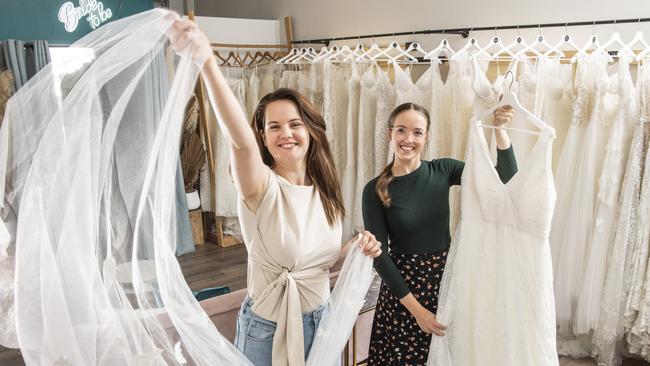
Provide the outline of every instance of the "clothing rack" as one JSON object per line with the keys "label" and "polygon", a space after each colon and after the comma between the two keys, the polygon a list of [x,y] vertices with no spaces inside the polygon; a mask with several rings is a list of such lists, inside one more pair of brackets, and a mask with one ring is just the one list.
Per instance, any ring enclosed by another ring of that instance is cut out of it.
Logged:
{"label": "clothing rack", "polygon": [[[237,44],[215,43],[211,43],[214,54],[221,63],[220,66],[228,66],[245,67],[266,64],[276,61],[284,56],[292,48],[291,44],[293,39],[291,23],[291,16],[284,17],[285,25],[285,31],[287,39],[287,44]],[[272,54],[269,52],[261,52],[259,51],[254,54],[248,51],[241,57],[238,52],[231,51],[235,49],[237,50],[246,49],[268,50],[272,49],[279,50],[287,50],[285,51],[277,51]],[[219,49],[228,49],[232,50],[225,56],[221,55]],[[258,61],[266,61],[263,63]]]}
{"label": "clothing rack", "polygon": [[608,20],[588,21],[557,23],[528,24],[482,27],[461,28],[426,30],[415,31],[374,34],[317,39],[293,41],[292,44],[323,44],[327,46],[332,42],[347,40],[363,39],[387,37],[406,36],[410,36],[426,34],[447,34],[460,35],[464,38],[468,38],[471,32],[476,31],[491,31],[521,29],[548,28],[559,27],[590,26],[613,24],[633,23],[650,22],[650,18],[636,18],[632,19],[620,19]]}
{"label": "clothing rack", "polygon": [[[229,44],[211,43],[213,54],[216,58],[220,66],[245,67],[260,66],[275,62],[286,55],[291,46],[290,44],[271,45],[253,44]],[[239,53],[243,50],[247,50],[244,54]],[[222,54],[222,50],[230,50],[226,51]],[[257,50],[257,52],[250,51]],[[275,50],[275,52],[268,51]]]}

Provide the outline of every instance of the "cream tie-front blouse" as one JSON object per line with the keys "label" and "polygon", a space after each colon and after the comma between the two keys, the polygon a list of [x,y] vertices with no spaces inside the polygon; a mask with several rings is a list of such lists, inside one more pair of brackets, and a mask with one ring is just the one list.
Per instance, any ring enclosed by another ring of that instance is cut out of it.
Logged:
{"label": "cream tie-front blouse", "polygon": [[311,312],[326,303],[330,294],[329,283],[329,268],[336,262],[341,246],[342,231],[340,222],[331,227],[328,223],[318,190],[315,186],[303,186],[291,184],[268,168],[267,188],[255,212],[251,211],[240,197],[238,201],[238,212],[248,256],[247,292],[253,303],[252,309],[255,314],[277,323],[273,344],[272,359],[274,365],[304,365],[304,355],[302,315]]}

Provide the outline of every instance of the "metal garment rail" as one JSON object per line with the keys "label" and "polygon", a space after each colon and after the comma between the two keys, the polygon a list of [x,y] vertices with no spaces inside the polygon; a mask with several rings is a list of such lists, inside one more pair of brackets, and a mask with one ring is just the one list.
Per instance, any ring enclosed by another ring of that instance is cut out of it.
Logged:
{"label": "metal garment rail", "polygon": [[330,43],[336,41],[374,38],[404,36],[427,34],[445,34],[460,35],[464,38],[468,38],[470,33],[474,31],[491,31],[520,29],[543,28],[559,27],[590,26],[615,24],[650,22],[650,18],[635,18],[633,19],[623,19],[575,22],[513,25],[484,27],[459,28],[447,29],[425,30],[405,32],[384,33],[353,36],[338,37],[317,39],[292,41],[292,44],[323,44],[329,46]]}

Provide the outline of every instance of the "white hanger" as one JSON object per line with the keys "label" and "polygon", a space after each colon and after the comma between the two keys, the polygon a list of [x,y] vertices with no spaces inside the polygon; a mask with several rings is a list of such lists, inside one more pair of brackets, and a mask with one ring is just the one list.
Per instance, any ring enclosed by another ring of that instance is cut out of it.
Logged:
{"label": "white hanger", "polygon": [[439,63],[441,62],[439,56],[444,53],[446,54],[446,58],[447,60],[451,59],[456,52],[450,47],[447,39],[443,39],[437,47],[425,55],[424,58],[426,60],[431,60],[435,59]]}
{"label": "white hanger", "polygon": [[[598,37],[594,34],[590,36],[588,41],[585,45],[584,47],[580,48],[578,52],[572,57],[570,61],[571,63],[575,63],[581,55],[587,55],[590,53],[588,52],[590,48],[594,48],[594,51],[598,50],[600,46],[600,43]],[[608,62],[612,62],[614,60],[610,57],[612,56],[607,55],[608,59]]]}
{"label": "white hanger", "polygon": [[[388,47],[379,53],[374,55],[369,58],[374,61],[378,61],[381,56],[385,56],[387,61],[396,62],[398,57],[390,56],[389,52],[396,50],[400,58],[404,50],[400,46],[397,42],[392,42]],[[407,59],[417,64],[417,59],[409,54],[403,54]]]}
{"label": "white hanger", "polygon": [[[561,58],[565,58],[567,56],[558,48],[548,43],[543,35],[538,34],[534,42],[528,47],[532,50],[535,50],[539,52],[540,56],[544,56],[548,57],[550,55],[554,53]],[[541,46],[548,50],[545,51],[537,49]]]}
{"label": "white hanger", "polygon": [[[522,105],[518,100],[517,96],[509,90],[502,95],[498,103],[483,114],[479,120],[482,121],[489,117],[491,117],[498,108],[505,105],[510,105],[525,117],[530,122],[541,130],[537,131],[515,128],[494,126],[481,123],[482,127],[487,128],[509,130],[536,135],[540,135],[544,129],[550,128],[547,124],[525,108]],[[511,71],[507,73],[513,75]]]}
{"label": "white hanger", "polygon": [[356,61],[357,58],[361,56],[365,53],[365,49],[363,45],[359,43],[355,47],[352,51],[352,53],[344,58],[344,62],[351,62]]}
{"label": "white hanger", "polygon": [[330,51],[327,46],[323,46],[320,50],[316,56],[316,57],[320,57],[329,52],[331,52]]}
{"label": "white hanger", "polygon": [[351,55],[353,54],[353,52],[348,45],[344,45],[336,52],[335,52],[325,59],[329,62],[342,62]]}
{"label": "white hanger", "polygon": [[411,43],[410,43],[406,50],[404,50],[401,54],[397,55],[397,58],[402,57],[409,55],[413,56],[412,53],[415,52],[419,52],[422,57],[426,56],[428,54],[427,53],[421,46],[418,42],[413,42]]}
{"label": "white hanger", "polygon": [[364,53],[357,57],[356,62],[373,62],[372,58],[373,54],[377,54],[381,52],[381,49],[378,44],[374,43],[373,43],[370,48],[367,49]]}
{"label": "white hanger", "polygon": [[640,52],[635,58],[635,61],[640,62],[646,59],[650,53],[650,45],[647,44],[644,39],[642,32],[639,29],[635,35],[633,39],[630,43],[630,48],[631,50],[634,44],[634,43],[641,42],[641,43],[644,47]]}
{"label": "white hanger", "polygon": [[[474,57],[479,57],[482,53],[488,57],[492,56],[482,51],[480,47],[476,38],[470,38],[466,44],[457,52],[452,57],[452,59],[456,59]],[[473,48],[477,53],[470,53]]]}
{"label": "white hanger", "polygon": [[319,62],[327,56],[333,53],[334,51],[335,46],[329,48],[325,46],[323,47],[322,47],[320,51],[312,61],[312,63],[317,63]]}
{"label": "white hanger", "polygon": [[[319,55],[312,60],[312,63],[317,63],[321,62],[333,54],[339,51],[339,47],[337,46],[333,46],[328,49],[326,48],[328,47],[323,47],[323,48],[319,54]],[[323,49],[326,49],[325,53],[324,51],[323,53]]]}
{"label": "white hanger", "polygon": [[292,48],[290,52],[286,55],[277,61],[277,64],[284,64],[286,60],[296,56],[300,51],[296,48]]}
{"label": "white hanger", "polygon": [[[522,56],[528,57],[528,56],[527,52],[531,52],[534,54],[533,58],[538,58],[543,56],[541,52],[539,52],[535,47],[534,49],[534,45],[536,45],[536,42],[526,45],[525,48],[524,48],[517,52],[515,52],[515,57]],[[526,44],[523,42],[523,38],[519,37],[517,37],[522,39],[522,44]]]}
{"label": "white hanger", "polygon": [[301,49],[301,51],[297,56],[286,61],[285,62],[285,63],[290,64],[294,64],[311,63],[312,61],[317,55],[312,47],[308,47],[310,48],[305,48]]}
{"label": "white hanger", "polygon": [[638,29],[633,38],[627,46],[634,53],[634,48],[636,43],[641,43],[643,48],[635,58],[634,57],[635,61],[639,62],[647,56],[650,51],[650,46],[646,42],[644,38],[643,32],[641,30],[640,23],[641,19],[639,17],[638,25]]}
{"label": "white hanger", "polygon": [[[577,52],[576,54],[580,52],[580,48],[574,43],[571,36],[567,33],[562,36],[562,37],[560,41],[553,48],[556,50],[561,51],[561,47],[567,45],[569,45],[573,50]],[[546,52],[545,51],[544,56],[548,56],[551,51],[552,50],[550,50]],[[566,59],[566,56],[563,56],[563,59]]]}
{"label": "white hanger", "polygon": [[635,35],[631,41],[627,44],[627,48],[631,51],[634,52],[634,47],[636,43],[640,43],[641,44],[643,48],[639,54],[635,57],[635,61],[639,61],[649,52],[650,52],[649,46],[644,39],[644,34],[640,30],[635,33]]}
{"label": "white hanger", "polygon": [[512,51],[518,46],[524,47],[521,49],[524,50],[529,46],[519,34],[512,43],[506,46],[503,50],[496,53],[492,55],[493,58],[498,59],[503,54],[510,54],[514,59],[518,55],[521,50],[519,51]]}
{"label": "white hanger", "polygon": [[[410,43],[409,47],[395,57],[396,61],[403,57],[408,56],[412,56],[416,59],[415,63],[416,63],[420,62],[411,54],[414,52],[419,52],[422,56],[426,56],[428,54],[427,53],[421,46],[418,42],[414,42]],[[405,62],[410,63],[411,64],[410,59]]]}
{"label": "white hanger", "polygon": [[[481,49],[480,53],[484,53],[489,56],[485,59],[490,60],[495,60],[499,59],[501,55],[505,53],[508,56],[502,58],[511,58],[515,55],[507,49],[500,37],[495,35],[491,40],[488,45]],[[498,52],[494,53],[500,55],[496,57],[490,53],[490,49],[494,47],[498,47],[497,51]]]}
{"label": "white hanger", "polygon": [[295,55],[284,61],[284,64],[289,64],[294,60],[299,57],[303,54],[307,52],[307,49],[305,48],[301,48],[296,55]]}
{"label": "white hanger", "polygon": [[635,57],[633,50],[628,49],[628,45],[622,41],[620,33],[614,32],[609,40],[605,43],[600,46],[596,51],[599,52],[604,52],[609,53],[608,48],[616,43],[620,47],[615,57],[628,56],[632,56],[632,60]]}

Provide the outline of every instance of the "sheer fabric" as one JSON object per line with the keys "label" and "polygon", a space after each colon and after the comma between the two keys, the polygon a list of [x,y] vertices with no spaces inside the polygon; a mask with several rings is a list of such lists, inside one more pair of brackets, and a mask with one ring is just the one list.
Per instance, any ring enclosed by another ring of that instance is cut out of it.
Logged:
{"label": "sheer fabric", "polygon": [[[8,147],[0,154],[3,176],[4,217],[17,216],[15,298],[18,341],[27,364],[121,365],[150,364],[247,365],[248,361],[221,336],[194,298],[184,279],[175,256],[177,241],[175,190],[178,150],[184,107],[195,86],[198,69],[188,57],[176,58],[174,79],[155,85],[149,75],[164,65],[162,54],[168,46],[166,32],[174,19],[168,11],[154,10],[107,24],[75,43],[72,47],[91,51],[92,57],[76,73],[56,74],[48,66],[22,88],[9,103],[1,134]],[[153,93],[163,93],[162,99]]]}

